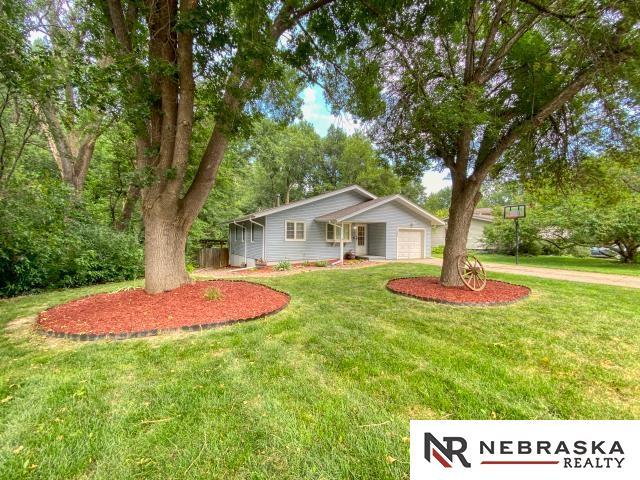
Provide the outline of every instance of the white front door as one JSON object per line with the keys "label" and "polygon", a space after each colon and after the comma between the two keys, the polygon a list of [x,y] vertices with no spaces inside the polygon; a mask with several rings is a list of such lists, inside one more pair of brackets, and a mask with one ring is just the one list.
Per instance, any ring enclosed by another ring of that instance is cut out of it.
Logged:
{"label": "white front door", "polygon": [[361,256],[367,254],[367,224],[360,224],[356,226],[356,247],[355,251],[356,255]]}
{"label": "white front door", "polygon": [[424,230],[420,229],[399,229],[397,239],[397,259],[409,259],[422,258],[424,255]]}

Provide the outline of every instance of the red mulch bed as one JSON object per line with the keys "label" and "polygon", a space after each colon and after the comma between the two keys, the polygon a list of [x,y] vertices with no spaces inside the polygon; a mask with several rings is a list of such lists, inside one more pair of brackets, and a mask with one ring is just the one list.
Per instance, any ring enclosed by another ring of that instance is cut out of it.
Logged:
{"label": "red mulch bed", "polygon": [[[196,330],[262,317],[282,309],[289,303],[289,296],[266,286],[243,281],[216,280],[192,283],[168,292],[152,295],[138,289],[89,296],[54,307],[39,314],[38,324],[45,333],[54,336],[91,340],[104,337],[123,338],[152,335],[162,331],[179,329]],[[212,287],[218,288],[222,295],[221,300],[205,300],[205,292]]]}
{"label": "red mulch bed", "polygon": [[387,288],[392,292],[424,300],[457,305],[478,306],[511,303],[524,298],[530,294],[530,288],[522,286],[488,279],[486,287],[483,291],[472,291],[464,287],[445,287],[440,285],[438,277],[414,277],[412,278],[399,278],[390,280],[387,284]]}

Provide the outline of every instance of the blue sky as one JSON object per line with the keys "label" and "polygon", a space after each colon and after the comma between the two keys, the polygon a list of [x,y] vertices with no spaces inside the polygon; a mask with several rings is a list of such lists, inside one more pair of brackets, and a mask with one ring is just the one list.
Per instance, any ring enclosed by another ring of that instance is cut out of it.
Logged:
{"label": "blue sky", "polygon": [[[321,136],[325,135],[330,125],[334,124],[342,128],[349,133],[357,131],[359,127],[357,122],[350,115],[344,114],[338,116],[332,115],[326,102],[321,88],[317,86],[307,87],[302,93],[303,104],[302,108],[303,118],[314,126],[314,128]],[[446,172],[439,172],[431,171],[424,174],[422,182],[427,193],[433,193],[451,184],[450,180],[446,180]]]}

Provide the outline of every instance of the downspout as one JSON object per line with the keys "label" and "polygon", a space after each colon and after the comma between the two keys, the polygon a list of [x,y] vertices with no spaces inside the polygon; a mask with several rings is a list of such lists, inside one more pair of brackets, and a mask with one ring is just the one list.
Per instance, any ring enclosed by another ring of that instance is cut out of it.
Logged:
{"label": "downspout", "polygon": [[[265,230],[264,225],[254,221],[253,219],[249,219],[250,223],[257,225],[262,228],[262,259],[266,264],[265,253],[265,243],[266,245]],[[266,221],[266,216],[265,218],[265,223]]]}

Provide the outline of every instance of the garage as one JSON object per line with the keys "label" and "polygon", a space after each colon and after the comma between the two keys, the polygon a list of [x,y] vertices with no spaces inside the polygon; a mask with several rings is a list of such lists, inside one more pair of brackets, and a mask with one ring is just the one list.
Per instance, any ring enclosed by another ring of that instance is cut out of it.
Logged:
{"label": "garage", "polygon": [[397,259],[415,259],[424,257],[424,241],[425,229],[416,229],[402,228],[398,230],[397,245]]}

